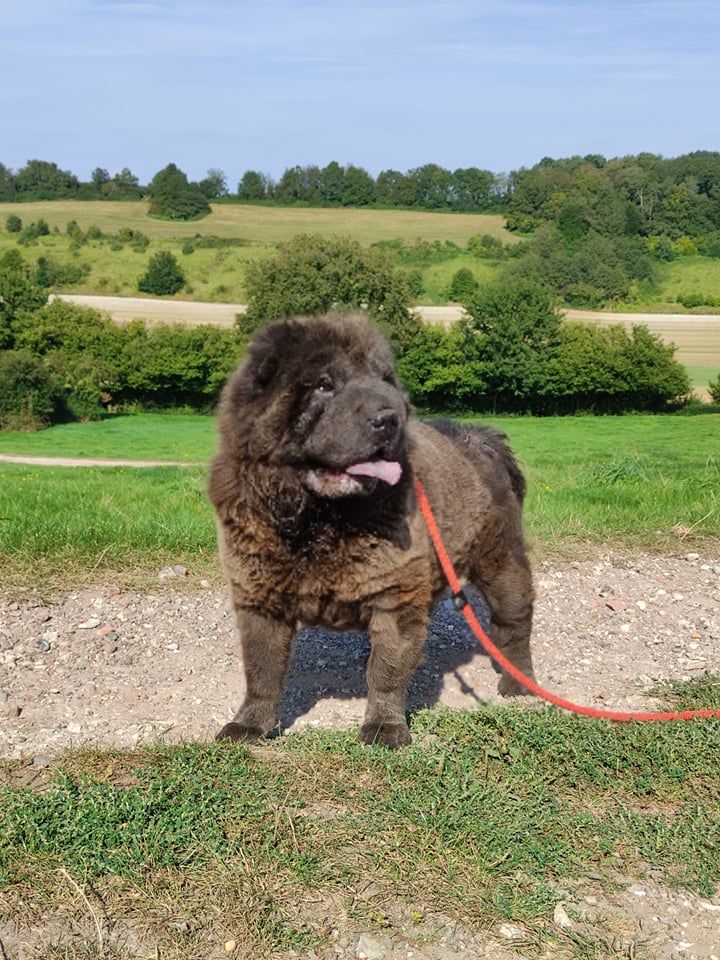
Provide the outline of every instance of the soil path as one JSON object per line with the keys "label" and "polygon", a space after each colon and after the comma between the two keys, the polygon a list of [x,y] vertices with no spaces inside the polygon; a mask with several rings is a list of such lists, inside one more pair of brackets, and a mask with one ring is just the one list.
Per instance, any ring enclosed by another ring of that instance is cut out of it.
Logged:
{"label": "soil path", "polygon": [[179,467],[196,466],[196,463],[158,460],[151,460],[78,458],[0,454],[0,463],[9,463],[53,467],[112,467],[119,468],[123,467],[134,468],[161,467]]}
{"label": "soil path", "polygon": [[[220,326],[232,326],[238,313],[245,313],[246,304],[207,303],[203,302],[68,294],[60,294],[56,298],[107,312],[115,322],[127,323],[136,318],[143,318],[150,322],[182,322],[191,325],[213,324]],[[565,310],[565,315],[570,319],[629,325],[641,323],[659,327],[683,325],[691,329],[720,328],[720,315],[697,314],[616,313],[601,311]],[[460,319],[464,309],[457,305],[431,306],[421,305],[417,308],[423,318],[429,322],[449,325]]]}

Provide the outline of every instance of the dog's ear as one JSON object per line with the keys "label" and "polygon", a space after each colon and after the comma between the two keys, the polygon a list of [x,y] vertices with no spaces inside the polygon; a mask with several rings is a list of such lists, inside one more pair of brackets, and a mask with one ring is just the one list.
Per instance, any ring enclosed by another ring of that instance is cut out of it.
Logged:
{"label": "dog's ear", "polygon": [[284,321],[278,321],[260,330],[251,341],[245,366],[245,376],[251,385],[253,394],[259,395],[264,392],[271,384],[281,366],[283,358],[287,355],[297,337],[297,326]]}

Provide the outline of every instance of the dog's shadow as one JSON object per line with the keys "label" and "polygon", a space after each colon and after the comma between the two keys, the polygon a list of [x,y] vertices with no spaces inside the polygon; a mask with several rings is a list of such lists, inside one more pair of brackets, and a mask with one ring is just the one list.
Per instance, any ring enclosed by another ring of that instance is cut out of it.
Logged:
{"label": "dog's shadow", "polygon": [[[286,729],[311,710],[316,703],[328,699],[359,699],[367,696],[365,670],[370,651],[369,635],[362,633],[340,633],[314,628],[301,631],[297,638],[280,707],[280,727]],[[425,662],[415,671],[408,689],[408,713],[438,703],[446,674],[454,674],[462,693],[480,703],[481,699],[460,675],[459,668],[477,656],[484,654],[461,613],[455,610],[448,599],[438,603],[431,620],[425,647]],[[467,591],[474,611],[486,631],[489,627],[489,611],[481,595],[468,586]]]}

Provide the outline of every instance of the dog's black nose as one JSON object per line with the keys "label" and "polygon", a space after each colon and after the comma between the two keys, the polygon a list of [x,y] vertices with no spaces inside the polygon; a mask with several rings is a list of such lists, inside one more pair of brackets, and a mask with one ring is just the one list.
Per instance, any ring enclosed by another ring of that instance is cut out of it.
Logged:
{"label": "dog's black nose", "polygon": [[382,410],[377,413],[370,419],[370,423],[374,431],[388,437],[392,435],[397,431],[399,424],[398,414],[393,410]]}

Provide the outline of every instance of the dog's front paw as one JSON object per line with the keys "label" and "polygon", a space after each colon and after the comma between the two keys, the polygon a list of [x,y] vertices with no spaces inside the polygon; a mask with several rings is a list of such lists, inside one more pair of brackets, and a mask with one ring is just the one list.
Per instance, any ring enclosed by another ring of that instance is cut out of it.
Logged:
{"label": "dog's front paw", "polygon": [[218,741],[225,740],[251,742],[261,739],[266,733],[258,727],[248,725],[232,721],[223,726],[216,735],[215,740]]}
{"label": "dog's front paw", "polygon": [[411,744],[412,738],[408,726],[403,722],[378,723],[374,722],[365,722],[359,730],[359,738],[363,743],[371,745],[376,744],[382,744],[393,750]]}

